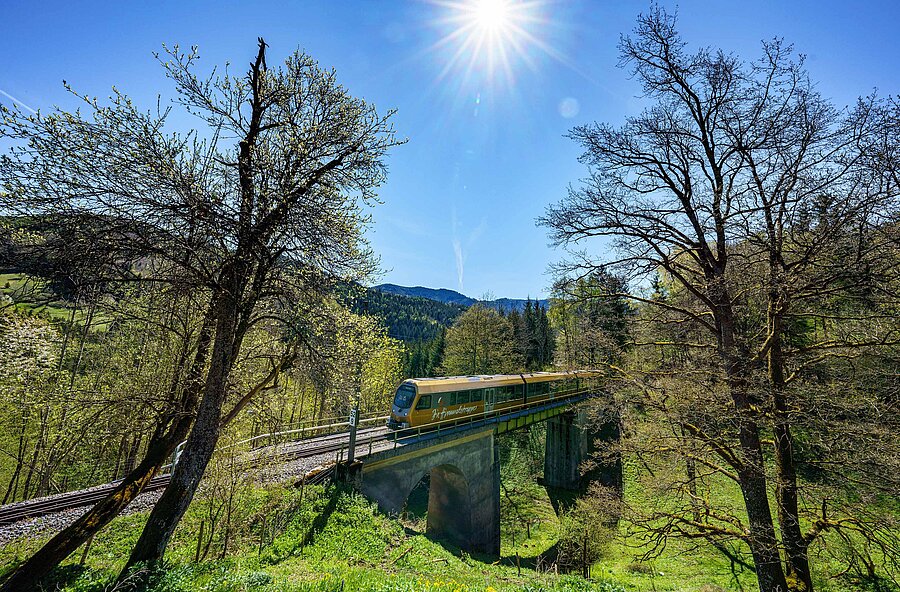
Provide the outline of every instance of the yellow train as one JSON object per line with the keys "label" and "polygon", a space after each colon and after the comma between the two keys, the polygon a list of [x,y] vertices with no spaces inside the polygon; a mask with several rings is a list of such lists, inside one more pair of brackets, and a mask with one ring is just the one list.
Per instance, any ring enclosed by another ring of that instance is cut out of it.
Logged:
{"label": "yellow train", "polygon": [[402,382],[396,393],[387,425],[393,430],[433,425],[481,415],[488,412],[519,407],[569,394],[593,385],[601,375],[595,371],[578,371],[574,372],[543,372],[509,375],[487,375],[409,379]]}

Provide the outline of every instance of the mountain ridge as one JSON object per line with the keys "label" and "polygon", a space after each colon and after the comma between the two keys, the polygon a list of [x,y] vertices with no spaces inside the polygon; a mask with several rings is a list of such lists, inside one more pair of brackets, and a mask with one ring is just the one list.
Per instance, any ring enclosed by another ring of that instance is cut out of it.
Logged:
{"label": "mountain ridge", "polygon": [[455,304],[468,307],[477,303],[496,309],[523,311],[528,301],[547,307],[549,301],[545,299],[524,299],[502,298],[491,300],[479,300],[465,295],[459,292],[445,288],[433,288],[422,286],[411,287],[388,283],[372,286],[372,289],[391,294],[403,296],[423,298],[449,304]]}

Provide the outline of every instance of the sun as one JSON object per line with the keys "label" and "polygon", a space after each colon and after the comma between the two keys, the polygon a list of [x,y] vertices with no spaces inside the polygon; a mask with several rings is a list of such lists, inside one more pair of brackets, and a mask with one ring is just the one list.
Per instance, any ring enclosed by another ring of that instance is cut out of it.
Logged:
{"label": "sun", "polygon": [[554,57],[555,53],[540,37],[541,27],[545,24],[542,9],[548,0],[432,0],[431,4],[441,8],[443,14],[435,21],[444,34],[430,49],[440,52],[445,62],[438,80],[453,74],[459,75],[464,82],[474,78],[493,84],[500,82],[511,84],[515,81],[515,71],[520,64],[535,69],[535,56],[545,53]]}
{"label": "sun", "polygon": [[476,25],[480,28],[486,31],[495,31],[510,27],[513,22],[514,14],[510,9],[510,4],[509,0],[481,0],[474,3],[472,16]]}

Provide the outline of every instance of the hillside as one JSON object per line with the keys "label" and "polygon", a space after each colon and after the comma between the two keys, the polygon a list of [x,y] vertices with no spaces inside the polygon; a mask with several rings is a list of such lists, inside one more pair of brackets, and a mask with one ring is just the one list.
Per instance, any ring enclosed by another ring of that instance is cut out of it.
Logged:
{"label": "hillside", "polygon": [[[468,305],[437,300],[412,295],[398,294],[373,288],[369,288],[366,293],[367,312],[382,319],[391,337],[410,343],[433,340],[440,334],[442,329],[450,326],[465,310]],[[357,304],[354,308],[359,312],[361,307]]]}

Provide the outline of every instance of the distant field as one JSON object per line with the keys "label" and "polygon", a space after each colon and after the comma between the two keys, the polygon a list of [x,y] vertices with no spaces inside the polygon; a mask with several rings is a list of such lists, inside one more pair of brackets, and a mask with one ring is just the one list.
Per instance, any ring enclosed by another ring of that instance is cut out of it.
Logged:
{"label": "distant field", "polygon": [[[24,274],[8,273],[0,275],[0,307],[4,308],[11,305],[17,310],[45,317],[54,323],[69,322],[72,317],[72,303],[61,298],[48,289],[44,281]],[[107,322],[96,314],[91,328],[102,331],[106,329]],[[81,324],[85,321],[86,313],[79,309],[75,314],[74,323]]]}

